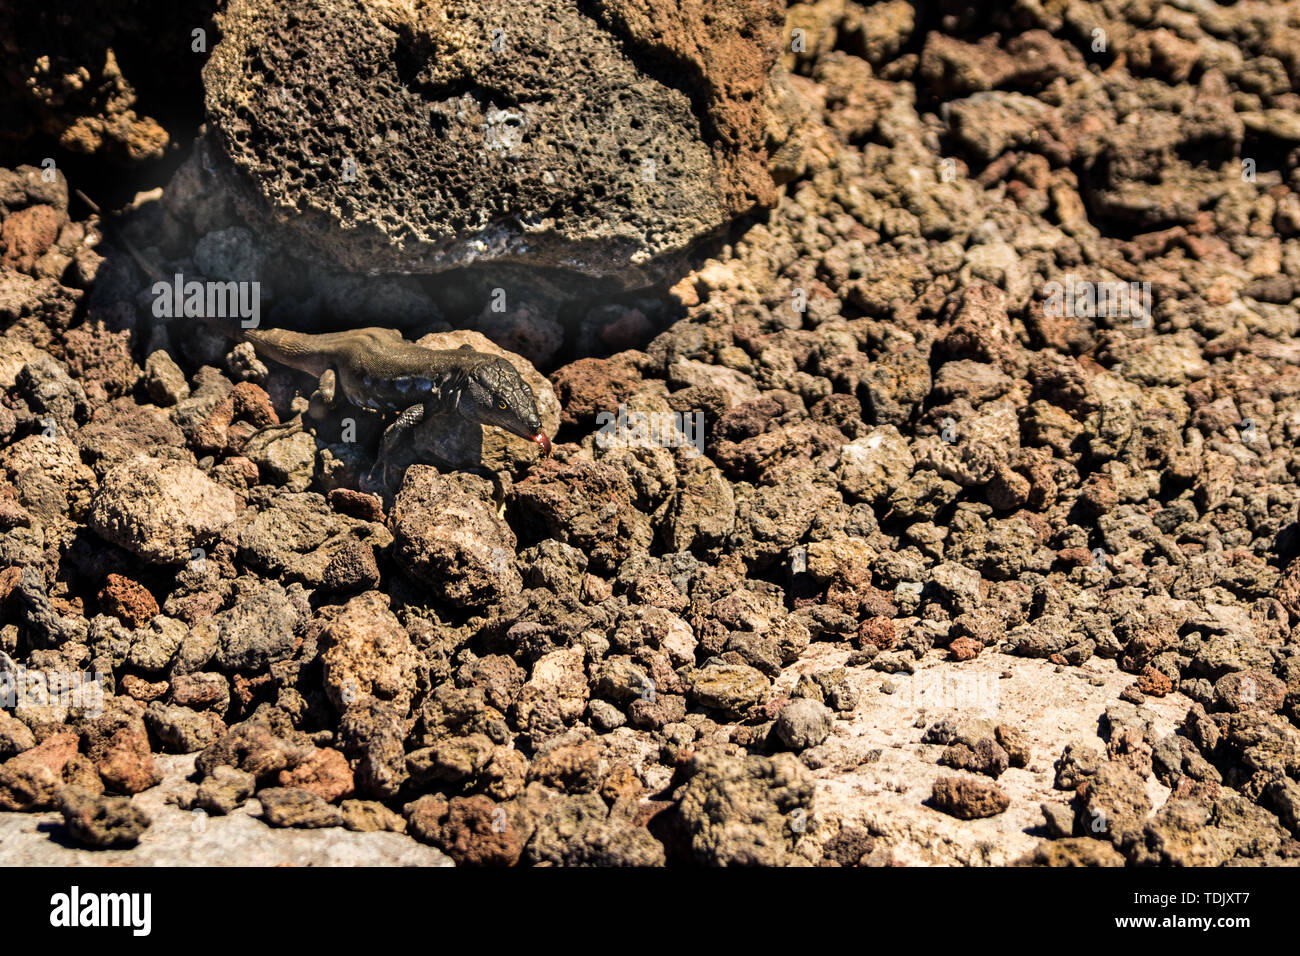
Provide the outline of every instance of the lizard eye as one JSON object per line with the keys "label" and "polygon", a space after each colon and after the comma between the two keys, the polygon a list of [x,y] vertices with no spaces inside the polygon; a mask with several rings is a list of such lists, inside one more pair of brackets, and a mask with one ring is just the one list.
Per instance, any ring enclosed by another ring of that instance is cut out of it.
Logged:
{"label": "lizard eye", "polygon": [[507,402],[503,400],[499,401],[499,408],[503,410],[507,409]]}

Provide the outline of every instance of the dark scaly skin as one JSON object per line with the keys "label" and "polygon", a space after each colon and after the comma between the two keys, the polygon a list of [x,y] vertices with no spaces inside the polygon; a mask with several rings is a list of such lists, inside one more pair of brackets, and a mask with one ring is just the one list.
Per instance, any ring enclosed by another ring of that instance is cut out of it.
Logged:
{"label": "dark scaly skin", "polygon": [[365,482],[385,489],[389,487],[388,463],[398,442],[427,416],[454,412],[478,425],[494,425],[538,444],[546,457],[551,454],[551,441],[543,431],[532,390],[508,360],[464,346],[456,350],[430,350],[406,341],[396,330],[373,327],[334,333],[311,334],[280,330],[246,330],[218,321],[209,321],[223,331],[251,344],[261,356],[318,377],[319,387],[311,402],[335,406],[341,396],[353,405],[382,413],[397,412],[397,417],[384,431],[377,459],[378,480],[373,469]]}
{"label": "dark scaly skin", "polygon": [[[322,397],[332,404],[336,397],[330,394],[330,372],[343,395],[351,404],[376,411],[400,413],[394,427],[411,428],[427,415],[454,412],[481,425],[493,425],[540,444],[544,453],[550,455],[550,439],[542,432],[533,391],[506,359],[466,347],[455,350],[431,350],[409,343],[394,329],[370,328],[314,335],[283,330],[236,330],[223,324],[222,328],[251,343],[260,355],[322,379]],[[385,433],[386,444],[394,439]]]}
{"label": "dark scaly skin", "polygon": [[[351,404],[380,412],[398,412],[398,417],[384,433],[380,455],[382,460],[405,431],[419,424],[427,415],[454,412],[479,425],[494,425],[538,444],[546,457],[553,451],[550,440],[543,431],[532,390],[507,360],[465,346],[456,350],[429,350],[406,341],[397,330],[372,327],[334,333],[311,334],[280,330],[243,329],[220,320],[207,318],[203,320],[228,336],[251,343],[261,356],[318,377],[320,396],[330,407],[337,403],[336,386]],[[122,234],[117,237],[144,272],[156,280],[166,278]],[[77,193],[97,214],[100,209],[83,194]]]}

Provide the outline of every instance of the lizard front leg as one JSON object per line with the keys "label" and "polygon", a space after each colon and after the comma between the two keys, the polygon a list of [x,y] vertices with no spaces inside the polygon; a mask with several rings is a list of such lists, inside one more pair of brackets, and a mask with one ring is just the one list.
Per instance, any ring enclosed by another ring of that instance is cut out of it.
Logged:
{"label": "lizard front leg", "polygon": [[[321,373],[317,387],[310,396],[308,413],[314,421],[319,422],[324,419],[328,411],[336,408],[342,397],[337,387],[336,373],[332,367]],[[293,419],[279,425],[269,426],[259,430],[259,434],[270,434],[303,429],[303,422],[299,415]]]}
{"label": "lizard front leg", "polygon": [[313,418],[317,420],[323,419],[329,410],[336,408],[340,402],[341,397],[337,385],[337,376],[334,368],[328,368],[320,377],[317,387],[310,398],[309,410]]}
{"label": "lizard front leg", "polygon": [[[417,404],[406,409],[385,430],[381,440],[376,462],[376,466],[380,468],[381,481],[385,493],[389,487],[389,460],[398,442],[408,431],[421,423],[427,414],[425,404]],[[373,484],[373,468],[367,478],[367,483]]]}
{"label": "lizard front leg", "polygon": [[385,431],[381,440],[380,457],[385,458],[405,432],[421,423],[425,417],[426,411],[424,404],[416,404],[403,411]]}

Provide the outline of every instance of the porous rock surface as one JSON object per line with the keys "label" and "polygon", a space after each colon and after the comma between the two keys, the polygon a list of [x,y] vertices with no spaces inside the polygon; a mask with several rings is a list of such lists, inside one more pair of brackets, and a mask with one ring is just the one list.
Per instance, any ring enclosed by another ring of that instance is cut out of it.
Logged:
{"label": "porous rock surface", "polygon": [[768,116],[763,94],[780,45],[780,0],[663,4],[629,0],[543,0],[522,4],[493,0],[314,0],[288,5],[266,0],[234,0],[220,17],[222,37],[203,73],[211,134],[249,220],[286,228],[325,259],[355,271],[436,271],[471,264],[519,263],[555,268],[635,286],[658,276],[664,259],[758,205],[774,202],[775,188],[766,170]]}
{"label": "porous rock surface", "polygon": [[[1300,858],[1300,541],[1298,529],[1300,154],[1295,148],[1297,16],[1284,4],[1180,7],[1121,1],[958,10],[894,1],[797,4],[788,18],[790,91],[812,118],[802,155],[769,158],[786,187],[772,213],[664,291],[588,308],[578,328],[593,354],[533,353],[554,388],[555,457],[511,436],[480,467],[422,463],[403,472],[394,502],[358,490],[383,424],[352,409],[297,428],[313,382],[180,322],[154,322],[138,267],[69,208],[67,181],[26,165],[0,174],[0,671],[31,686],[66,674],[100,674],[103,699],[37,695],[0,710],[0,857],[18,861],[157,861],[184,847],[272,862],[326,860],[345,833],[366,837],[333,862],[387,859],[479,865],[1294,865]],[[127,226],[142,248],[187,273],[268,280],[268,318],[314,328],[357,312],[420,334],[440,328],[419,283],[296,270],[237,221],[197,150]],[[1054,282],[1151,282],[1150,314],[1050,307]],[[701,442],[612,440],[601,423],[619,407],[680,427],[682,414],[702,415]],[[515,304],[483,327],[504,342],[555,343],[551,321]]]}

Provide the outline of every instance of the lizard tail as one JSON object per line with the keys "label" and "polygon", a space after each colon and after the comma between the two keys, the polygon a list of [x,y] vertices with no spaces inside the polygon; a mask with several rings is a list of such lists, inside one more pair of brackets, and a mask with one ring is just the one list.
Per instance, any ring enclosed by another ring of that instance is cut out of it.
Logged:
{"label": "lizard tail", "polygon": [[[119,241],[143,272],[151,278],[160,281],[166,281],[160,270],[144,256],[114,224],[112,228],[115,238]],[[79,189],[73,189],[74,193],[83,201],[98,218],[101,225],[108,225],[109,220],[98,205]]]}

